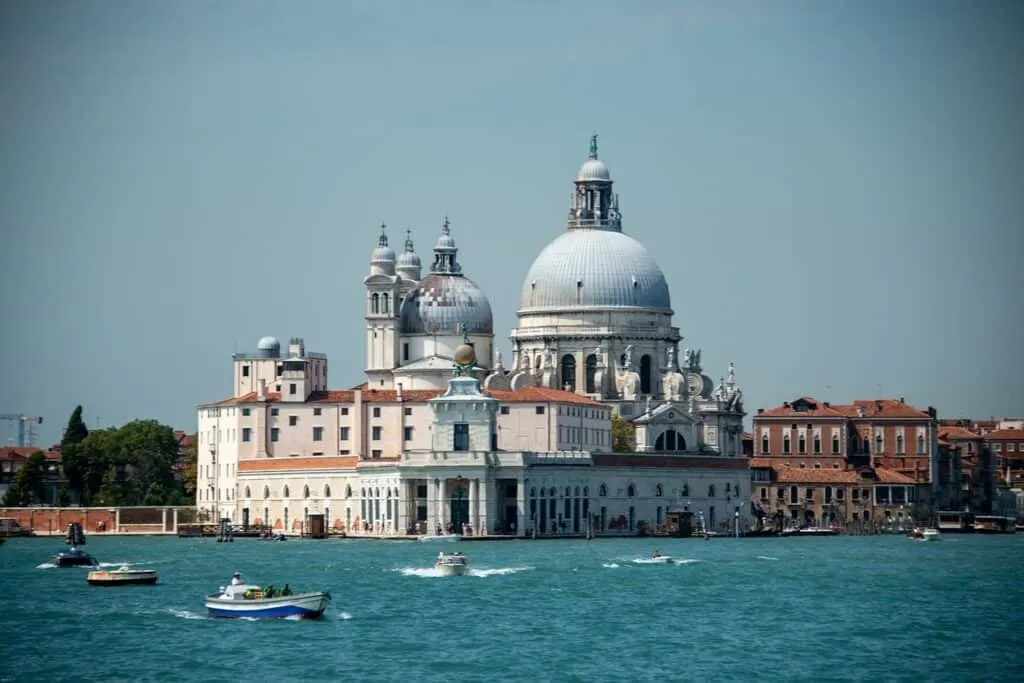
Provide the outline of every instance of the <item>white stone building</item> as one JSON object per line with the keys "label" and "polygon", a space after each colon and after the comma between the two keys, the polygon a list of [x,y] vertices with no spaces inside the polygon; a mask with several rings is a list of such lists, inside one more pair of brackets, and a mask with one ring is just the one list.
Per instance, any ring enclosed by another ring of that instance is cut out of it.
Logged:
{"label": "white stone building", "polygon": [[[607,533],[635,533],[643,526],[663,526],[670,511],[691,511],[713,528],[728,527],[739,512],[745,524],[749,513],[750,475],[741,447],[742,397],[731,368],[716,388],[700,371],[700,352],[685,352],[682,368],[674,360],[680,333],[673,325],[668,289],[661,271],[640,244],[621,232],[621,219],[607,168],[597,159],[596,140],[577,178],[568,231],[545,249],[528,272],[514,340],[513,369],[505,370],[493,344],[493,317],[486,295],[463,272],[446,218],[426,278],[409,238],[401,255],[394,254],[383,229],[366,277],[366,382],[355,390],[329,391],[325,355],[307,352],[302,339],[292,339],[284,353],[274,337],[261,338],[254,354],[235,354],[232,397],[199,406],[197,505],[211,515],[296,533],[306,529],[310,515],[324,515],[329,528],[356,534],[398,534],[468,529],[474,533],[559,534]],[[633,420],[638,452],[612,453],[612,413]]]}

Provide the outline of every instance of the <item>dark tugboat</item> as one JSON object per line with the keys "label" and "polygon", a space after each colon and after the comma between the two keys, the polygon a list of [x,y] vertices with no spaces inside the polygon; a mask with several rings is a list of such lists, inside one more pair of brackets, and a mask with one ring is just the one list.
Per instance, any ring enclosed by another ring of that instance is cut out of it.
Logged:
{"label": "dark tugboat", "polygon": [[77,547],[86,543],[84,533],[79,523],[69,523],[67,531],[65,541],[70,547],[69,549],[56,554],[53,559],[54,563],[59,567],[88,566],[97,566],[98,563],[95,558],[85,552]]}

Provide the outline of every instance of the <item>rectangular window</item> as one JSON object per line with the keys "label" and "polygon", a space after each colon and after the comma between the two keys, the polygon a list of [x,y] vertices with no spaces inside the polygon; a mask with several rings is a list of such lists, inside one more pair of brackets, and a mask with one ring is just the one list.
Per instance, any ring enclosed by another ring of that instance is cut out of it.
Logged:
{"label": "rectangular window", "polygon": [[289,386],[289,394],[294,396],[297,392],[296,385],[295,383],[290,383]]}
{"label": "rectangular window", "polygon": [[242,416],[250,416],[251,410],[250,408],[243,408],[242,411]]}
{"label": "rectangular window", "polygon": [[341,415],[346,416],[349,414],[349,408],[347,407],[342,407],[341,410]]}
{"label": "rectangular window", "polygon": [[761,452],[764,454],[770,454],[770,446],[769,439],[768,435],[763,435],[761,442]]}
{"label": "rectangular window", "polygon": [[802,433],[798,438],[798,454],[806,454],[806,438]]}
{"label": "rectangular window", "polygon": [[322,415],[322,408],[318,407],[317,407],[315,408],[314,409],[314,416],[318,416]]}
{"label": "rectangular window", "polygon": [[323,427],[317,426],[319,427],[313,427],[313,441],[323,441]]}
{"label": "rectangular window", "polygon": [[1007,446],[1007,452],[1015,452],[1015,444],[1013,443],[1008,443]]}
{"label": "rectangular window", "polygon": [[820,454],[822,449],[820,435],[814,435],[813,442],[813,448],[815,454]]}
{"label": "rectangular window", "polygon": [[404,410],[404,415],[407,416],[411,416],[412,414],[412,408],[410,407],[405,407]]}
{"label": "rectangular window", "polygon": [[997,453],[1002,451],[1002,445],[999,443],[995,443],[994,445],[994,449]]}
{"label": "rectangular window", "polygon": [[785,497],[785,492],[784,488],[780,487],[778,488],[777,489],[777,498],[780,499],[784,499]]}
{"label": "rectangular window", "polygon": [[812,488],[807,488],[805,492],[806,494],[806,498],[809,500],[813,500],[814,496],[814,489]]}
{"label": "rectangular window", "polygon": [[469,425],[466,423],[457,423],[453,425],[454,429],[453,450],[456,451],[469,451]]}
{"label": "rectangular window", "polygon": [[404,428],[403,438],[404,436],[404,441],[411,441],[413,438],[413,427],[408,427],[408,426]]}
{"label": "rectangular window", "polygon": [[537,415],[541,415],[545,414],[545,406],[536,406],[535,408],[535,412]]}
{"label": "rectangular window", "polygon": [[840,454],[840,440],[838,435],[834,435],[832,441],[832,454]]}
{"label": "rectangular window", "polygon": [[852,500],[854,501],[858,501],[859,499],[859,489],[854,488],[853,490],[852,488]]}
{"label": "rectangular window", "polygon": [[251,442],[251,428],[245,427],[242,431],[242,442]]}
{"label": "rectangular window", "polygon": [[409,345],[406,341],[406,343],[403,343],[403,361],[408,361],[409,359]]}
{"label": "rectangular window", "polygon": [[382,430],[381,426],[373,426],[372,429],[372,440],[378,441],[381,440]]}
{"label": "rectangular window", "polygon": [[835,493],[837,501],[843,501],[845,497],[845,489],[841,488],[837,488]]}
{"label": "rectangular window", "polygon": [[766,487],[762,487],[760,490],[760,495],[761,499],[766,499],[768,498],[767,489]]}
{"label": "rectangular window", "polygon": [[271,441],[276,443],[279,439],[279,429],[275,427],[276,428],[271,428]]}
{"label": "rectangular window", "polygon": [[381,416],[381,408],[379,407],[375,407],[372,409],[372,413],[373,417],[378,418]]}
{"label": "rectangular window", "polygon": [[505,415],[509,415],[510,413],[510,407],[508,406],[501,406],[500,409],[500,414]]}
{"label": "rectangular window", "polygon": [[250,367],[247,365],[242,367],[242,376],[245,377],[249,377],[250,375]]}
{"label": "rectangular window", "polygon": [[290,415],[292,416],[289,416],[289,426],[296,426],[298,421],[298,417],[294,415]]}
{"label": "rectangular window", "polygon": [[341,449],[339,452],[340,455],[350,455],[350,450],[348,449]]}
{"label": "rectangular window", "polygon": [[783,439],[783,454],[790,454],[791,450],[791,440],[789,435],[785,435]]}
{"label": "rectangular window", "polygon": [[371,457],[374,459],[380,459],[382,456],[382,451],[380,450],[372,450],[371,453]]}
{"label": "rectangular window", "polygon": [[271,409],[271,415],[273,416],[277,416],[279,413],[279,409],[275,407]]}
{"label": "rectangular window", "polygon": [[283,370],[283,365],[281,364],[277,364],[276,369],[276,376],[279,376],[278,377],[282,374]]}

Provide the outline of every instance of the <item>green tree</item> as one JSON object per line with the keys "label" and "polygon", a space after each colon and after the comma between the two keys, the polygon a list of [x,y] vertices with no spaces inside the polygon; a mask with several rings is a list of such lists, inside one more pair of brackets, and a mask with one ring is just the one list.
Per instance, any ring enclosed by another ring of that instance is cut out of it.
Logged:
{"label": "green tree", "polygon": [[181,459],[184,466],[181,472],[181,487],[182,499],[195,501],[197,478],[198,472],[196,438],[194,437],[189,439],[189,443],[186,447]]}
{"label": "green tree", "polygon": [[635,452],[635,429],[632,423],[618,415],[612,415],[612,446],[613,452],[620,453],[630,453]]}
{"label": "green tree", "polygon": [[22,507],[31,505],[42,500],[44,495],[44,485],[47,469],[45,457],[42,451],[37,451],[29,456],[25,463],[16,473],[3,501],[4,505],[12,507]]}
{"label": "green tree", "polygon": [[77,405],[68,421],[61,443],[62,468],[66,479],[68,492],[84,504],[89,503],[85,486],[89,468],[89,463],[81,444],[88,438],[89,432],[82,418],[82,405]]}

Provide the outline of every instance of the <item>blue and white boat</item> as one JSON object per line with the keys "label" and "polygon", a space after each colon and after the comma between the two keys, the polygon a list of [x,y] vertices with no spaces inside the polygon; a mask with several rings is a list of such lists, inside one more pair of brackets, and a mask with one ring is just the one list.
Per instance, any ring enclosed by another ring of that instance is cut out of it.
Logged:
{"label": "blue and white boat", "polygon": [[331,599],[330,592],[307,592],[284,595],[275,592],[274,596],[266,597],[262,587],[254,585],[241,584],[222,587],[220,592],[206,596],[205,602],[209,615],[214,617],[231,618],[277,618],[296,617],[304,619],[317,619],[324,613]]}

